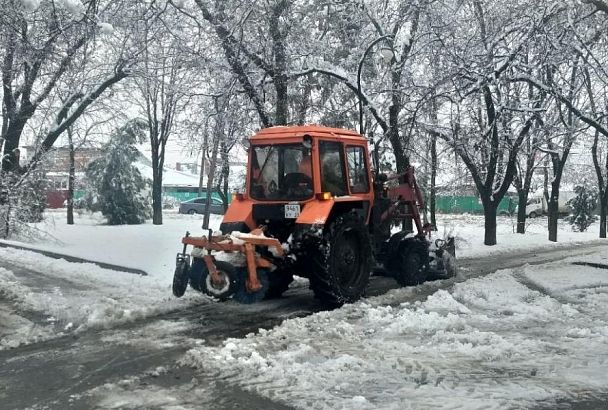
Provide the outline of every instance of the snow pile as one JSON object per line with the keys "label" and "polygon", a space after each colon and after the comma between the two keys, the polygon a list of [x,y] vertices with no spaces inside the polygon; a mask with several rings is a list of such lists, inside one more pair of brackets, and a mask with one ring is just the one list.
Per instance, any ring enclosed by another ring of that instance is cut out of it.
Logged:
{"label": "snow pile", "polygon": [[411,408],[414,402],[416,408],[508,408],[529,406],[540,400],[552,400],[580,392],[605,392],[608,388],[608,304],[608,271],[562,263],[504,271],[455,285],[452,292],[438,291],[423,302],[382,305],[388,300],[394,302],[402,289],[330,312],[322,312],[305,318],[288,320],[271,331],[262,330],[243,339],[229,339],[219,347],[202,346],[190,351],[182,362],[219,371],[229,380],[268,397],[302,408]]}
{"label": "snow pile", "polygon": [[[0,303],[0,350],[15,347],[23,343],[30,341],[39,341],[47,339],[54,333],[52,324],[38,324],[16,313],[14,307],[4,305],[5,301],[16,299],[20,295],[28,292],[27,288],[20,284],[18,280],[13,273],[0,267],[0,296],[3,303]],[[28,311],[33,307],[22,301],[18,304],[17,309],[22,312]]]}

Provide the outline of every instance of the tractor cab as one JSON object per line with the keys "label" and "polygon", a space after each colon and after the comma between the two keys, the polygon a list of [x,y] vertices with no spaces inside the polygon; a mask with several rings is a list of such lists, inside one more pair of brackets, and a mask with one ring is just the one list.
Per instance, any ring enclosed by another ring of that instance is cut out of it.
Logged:
{"label": "tractor cab", "polygon": [[[220,299],[231,297],[240,302],[248,303],[282,295],[295,275],[309,278],[314,295],[327,305],[336,306],[358,300],[364,293],[374,266],[379,265],[403,285],[422,283],[430,272],[451,274],[453,250],[453,243],[437,242],[432,247],[426,236],[428,229],[422,225],[419,210],[425,205],[411,167],[402,175],[373,181],[367,140],[357,133],[349,130],[317,126],[274,127],[261,130],[249,139],[247,178],[244,191],[235,195],[225,214],[219,232],[197,237],[187,236],[182,239],[184,250],[178,255],[173,288],[175,296],[182,296],[188,286]],[[412,219],[418,232],[403,231],[392,233],[392,226],[407,218]],[[190,244],[194,248],[188,255],[187,248]]]}
{"label": "tractor cab", "polygon": [[260,226],[265,226],[266,232],[282,241],[286,241],[295,231],[301,231],[324,225],[343,208],[355,209],[362,219],[367,223],[373,201],[373,193],[367,141],[355,132],[333,128],[308,126],[304,127],[275,127],[262,130],[249,139],[247,182],[245,192],[237,194],[226,213],[220,229],[225,234],[238,230],[250,231]]}

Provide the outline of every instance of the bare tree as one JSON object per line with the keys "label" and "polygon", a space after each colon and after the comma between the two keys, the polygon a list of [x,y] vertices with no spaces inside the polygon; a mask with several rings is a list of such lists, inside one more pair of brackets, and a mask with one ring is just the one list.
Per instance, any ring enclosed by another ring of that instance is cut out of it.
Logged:
{"label": "bare tree", "polygon": [[[142,108],[148,127],[152,166],[152,194],[153,224],[158,225],[162,224],[162,183],[166,146],[179,119],[178,117],[190,100],[191,95],[196,91],[197,70],[182,46],[181,35],[187,36],[188,32],[187,28],[181,25],[174,9],[144,8],[142,17],[143,25],[141,32],[143,48],[141,68],[137,72],[136,81],[143,101]],[[178,31],[181,36],[174,35],[173,31]]]}
{"label": "bare tree", "polygon": [[[55,8],[53,2],[44,2],[33,12],[25,11],[20,2],[13,0],[3,0],[1,8],[9,12],[0,16],[4,40],[2,72],[3,92],[2,110],[3,116],[2,131],[0,137],[3,143],[2,170],[7,171],[17,171],[21,169],[17,152],[25,126],[32,118],[43,102],[48,99],[85,47],[93,42],[101,29],[98,25],[98,15],[100,11],[100,0],[91,0],[83,4],[82,12],[77,15],[75,10],[66,10]],[[87,93],[74,93],[56,113],[54,125],[48,130],[41,143],[28,168],[35,167],[38,161],[64,131],[108,88],[125,78],[129,72],[125,62],[119,62],[103,75],[102,79],[91,85]]]}

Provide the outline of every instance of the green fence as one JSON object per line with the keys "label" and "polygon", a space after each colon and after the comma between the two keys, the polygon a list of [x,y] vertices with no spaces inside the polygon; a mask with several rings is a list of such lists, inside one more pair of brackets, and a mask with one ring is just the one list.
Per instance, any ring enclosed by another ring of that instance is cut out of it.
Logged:
{"label": "green fence", "polygon": [[[192,189],[176,188],[166,187],[163,191],[163,195],[174,198],[178,201],[182,202],[198,197],[198,189]],[[211,196],[221,201],[222,198],[219,192],[213,190]],[[230,197],[232,196],[229,192],[228,197],[228,203],[230,203],[232,198]],[[205,190],[203,190],[202,197],[206,196]]]}
{"label": "green fence", "polygon": [[[479,197],[473,196],[450,196],[438,195],[436,199],[436,208],[437,212],[446,213],[464,213],[483,214],[483,207]],[[497,210],[499,214],[510,214],[514,212],[517,204],[517,199],[509,196],[505,196],[500,203]]]}
{"label": "green fence", "polygon": [[[198,189],[188,190],[181,188],[174,189],[172,188],[167,188],[163,190],[163,195],[174,198],[179,202],[182,202],[198,197]],[[74,199],[77,200],[85,196],[86,190],[74,190]],[[212,198],[216,198],[221,201],[222,199],[220,194],[216,190],[212,194]],[[232,196],[229,192],[228,199],[228,203],[230,203],[232,199]],[[206,196],[205,190],[201,196]]]}

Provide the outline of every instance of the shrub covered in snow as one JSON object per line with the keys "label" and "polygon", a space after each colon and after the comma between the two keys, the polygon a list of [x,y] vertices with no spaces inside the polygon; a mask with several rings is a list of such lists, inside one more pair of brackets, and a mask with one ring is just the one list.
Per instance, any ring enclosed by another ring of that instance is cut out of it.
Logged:
{"label": "shrub covered in snow", "polygon": [[116,131],[108,143],[104,146],[105,155],[91,163],[87,169],[86,174],[93,190],[90,195],[97,200],[90,201],[91,206],[98,207],[111,225],[132,224],[138,224],[142,223],[151,216],[150,196],[149,183],[142,175],[134,163],[140,154],[135,145],[142,136],[145,125],[139,121],[131,121]]}
{"label": "shrub covered in snow", "polygon": [[43,217],[43,212],[46,206],[46,180],[43,173],[33,172],[23,174],[7,173],[0,173],[0,237],[5,238],[17,234],[27,237],[31,229],[27,224],[33,222],[40,222]]}
{"label": "shrub covered in snow", "polygon": [[598,192],[597,188],[585,182],[574,188],[575,196],[567,202],[572,211],[572,212],[567,219],[574,229],[580,232],[584,232],[597,218],[593,213],[597,206],[598,200]]}

